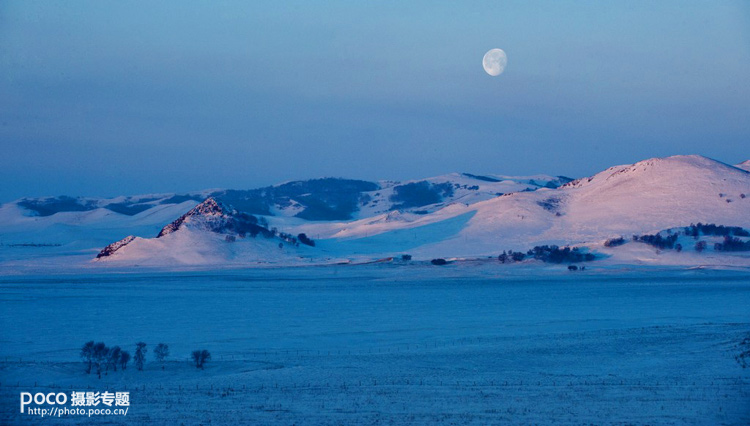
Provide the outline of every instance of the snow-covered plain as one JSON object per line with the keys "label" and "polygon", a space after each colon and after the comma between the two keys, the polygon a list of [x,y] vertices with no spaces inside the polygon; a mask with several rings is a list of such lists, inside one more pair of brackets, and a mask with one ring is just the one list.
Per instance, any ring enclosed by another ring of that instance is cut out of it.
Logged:
{"label": "snow-covered plain", "polygon": [[[744,425],[750,423],[750,372],[736,364],[737,343],[750,332],[750,279],[746,272],[698,269],[682,270],[632,266],[628,271],[595,267],[574,274],[559,266],[499,265],[495,262],[456,263],[442,268],[419,265],[369,265],[134,274],[130,273],[0,276],[0,339],[0,424],[75,424],[87,421],[105,424],[551,424]],[[19,414],[19,392],[87,390],[130,390],[131,406],[127,417],[45,419]],[[145,371],[110,372],[101,379],[86,374],[77,354],[80,344],[92,339],[132,350],[139,339],[150,344]],[[191,349],[209,349],[214,357],[202,372],[186,361]],[[169,343],[172,355],[163,372],[153,360],[152,349],[159,342]]]}

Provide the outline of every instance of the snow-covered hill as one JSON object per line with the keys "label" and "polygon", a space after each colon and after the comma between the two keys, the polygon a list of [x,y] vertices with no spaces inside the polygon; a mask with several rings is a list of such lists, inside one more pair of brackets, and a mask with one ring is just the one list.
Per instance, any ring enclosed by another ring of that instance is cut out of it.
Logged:
{"label": "snow-covered hill", "polygon": [[22,214],[14,216],[49,217],[64,213],[80,213],[83,218],[86,212],[102,210],[101,214],[106,215],[111,212],[126,216],[134,216],[166,206],[188,203],[195,205],[209,197],[246,213],[257,215],[296,217],[307,220],[346,220],[371,216],[375,214],[393,210],[415,210],[423,213],[453,202],[472,203],[511,192],[535,190],[542,187],[553,188],[569,182],[570,178],[541,175],[533,176],[520,176],[478,175],[455,173],[421,180],[372,182],[337,178],[326,178],[287,182],[278,185],[248,190],[216,189],[180,194],[151,194],[110,198],[93,198],[64,196],[21,199],[1,206],[7,208],[17,207]]}
{"label": "snow-covered hill", "polygon": [[251,215],[270,218],[277,217],[297,223],[310,221],[364,218],[384,212],[413,211],[423,214],[456,201],[470,203],[491,198],[500,193],[556,186],[566,183],[570,179],[545,176],[515,177],[454,174],[427,179],[403,182],[383,181],[378,183],[334,178],[289,182],[274,186],[250,190],[228,190],[216,189],[180,194],[151,194],[110,198],[58,197],[26,198],[0,205],[0,260],[15,259],[84,252],[95,254],[103,247],[130,234],[146,238],[156,236],[164,226],[209,197]]}
{"label": "snow-covered hill", "polygon": [[454,173],[425,179],[402,182],[381,181],[379,190],[366,192],[362,196],[359,210],[356,219],[363,219],[395,211],[422,214],[432,213],[454,203],[469,205],[509,193],[525,191],[534,191],[541,188],[556,188],[572,180],[565,177],[554,177],[546,175],[528,176],[476,175],[465,173]]}
{"label": "snow-covered hill", "polygon": [[[700,222],[750,228],[750,173],[741,165],[731,166],[699,155],[649,159],[630,165],[615,166],[593,176],[576,180],[542,175],[527,177],[457,174],[405,182],[382,181],[377,183],[339,179],[317,179],[246,191],[213,190],[183,195],[142,196],[108,200],[56,199],[58,212],[49,215],[50,203],[24,199],[0,207],[0,234],[4,243],[2,259],[23,260],[22,250],[54,254],[89,253],[89,259],[110,244],[95,264],[280,264],[367,261],[409,254],[415,259],[450,258],[486,258],[507,250],[524,251],[543,244],[584,246],[612,262],[701,264],[710,254],[712,263],[750,266],[747,253],[699,253],[688,249],[678,257],[657,254],[657,250],[632,242],[616,247],[603,247],[605,239],[655,233]],[[313,239],[314,247],[299,243],[300,233]],[[126,212],[113,211],[126,205]],[[194,199],[204,195],[202,204]]]}
{"label": "snow-covered hill", "polygon": [[107,246],[96,256],[99,261],[122,261],[148,265],[181,264],[255,264],[287,262],[301,259],[305,250],[298,237],[268,229],[266,219],[240,212],[210,197],[177,219],[163,227],[155,238],[141,238],[131,235]]}
{"label": "snow-covered hill", "polygon": [[155,236],[164,225],[199,203],[192,200],[185,200],[178,203],[155,203],[148,209],[132,215],[123,214],[101,207],[83,211],[63,211],[48,215],[37,215],[34,211],[24,208],[17,202],[7,203],[0,206],[0,262],[8,269],[10,264],[32,265],[42,262],[58,262],[71,256],[82,258],[89,258],[96,255],[101,248],[128,235],[134,235],[150,237]]}
{"label": "snow-covered hill", "polygon": [[530,193],[517,193],[480,203],[466,209],[474,213],[471,219],[455,236],[420,248],[420,252],[462,256],[488,255],[501,249],[526,249],[537,244],[595,244],[612,237],[657,232],[668,228],[701,222],[750,227],[750,173],[704,157],[696,156],[676,156],[660,159],[650,159],[631,165],[612,167],[590,178],[580,179],[555,190],[542,190]]}
{"label": "snow-covered hill", "polygon": [[213,192],[211,196],[225,203],[250,214],[271,216],[294,217],[307,220],[322,221],[361,219],[396,210],[424,214],[429,213],[455,202],[470,204],[492,198],[507,193],[521,191],[532,191],[543,187],[554,188],[569,182],[569,178],[543,175],[533,176],[520,176],[478,175],[454,173],[420,180],[368,182],[348,179],[328,178],[289,182],[274,186],[250,190],[230,190]]}

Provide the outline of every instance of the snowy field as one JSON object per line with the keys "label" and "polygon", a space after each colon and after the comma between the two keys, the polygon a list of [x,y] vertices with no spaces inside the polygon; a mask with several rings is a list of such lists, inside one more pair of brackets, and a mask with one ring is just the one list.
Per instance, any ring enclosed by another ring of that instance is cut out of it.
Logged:
{"label": "snowy field", "polygon": [[[0,424],[364,424],[477,424],[750,425],[750,372],[736,364],[737,343],[750,333],[750,274],[746,271],[685,270],[646,268],[625,271],[599,270],[571,273],[562,269],[452,265],[441,268],[426,266],[373,265],[205,272],[36,276],[0,276]],[[19,414],[19,392],[52,392],[73,390],[130,391],[131,405],[127,416],[43,418]],[[150,344],[144,372],[131,367],[102,377],[86,375],[77,350],[90,339],[132,350],[139,339]],[[201,372],[186,360],[193,349],[208,349],[214,357]],[[168,343],[172,354],[164,370],[153,360],[153,347],[160,342]]]}

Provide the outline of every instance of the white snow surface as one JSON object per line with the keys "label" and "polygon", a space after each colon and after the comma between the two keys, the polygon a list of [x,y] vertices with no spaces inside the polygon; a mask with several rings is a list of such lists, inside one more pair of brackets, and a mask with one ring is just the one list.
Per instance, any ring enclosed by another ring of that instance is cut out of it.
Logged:
{"label": "white snow surface", "polygon": [[[503,267],[496,262],[479,265],[453,264],[440,269],[428,266],[377,265],[159,273],[83,274],[0,277],[0,329],[5,330],[0,351],[0,424],[215,425],[261,424],[518,425],[749,425],[750,375],[734,360],[749,329],[750,284],[746,272],[709,270],[669,271],[650,268],[582,274],[549,267],[543,271],[521,264]],[[19,412],[19,392],[105,392],[130,391],[128,416],[42,418]],[[79,356],[80,346],[92,339],[133,352],[137,341],[148,343],[144,371],[137,371],[132,361],[126,371],[87,374]],[[204,370],[197,370],[187,358],[196,349],[208,349],[212,355]],[[158,342],[168,343],[171,353],[163,367],[152,356]]]}

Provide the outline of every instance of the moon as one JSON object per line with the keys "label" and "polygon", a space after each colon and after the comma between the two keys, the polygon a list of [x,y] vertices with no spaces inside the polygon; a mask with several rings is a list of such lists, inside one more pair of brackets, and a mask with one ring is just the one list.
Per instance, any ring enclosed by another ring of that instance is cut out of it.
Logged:
{"label": "moon", "polygon": [[507,58],[506,54],[503,50],[498,48],[495,48],[490,50],[484,55],[482,63],[485,71],[491,76],[497,76],[501,74],[504,70],[506,66],[507,62]]}

